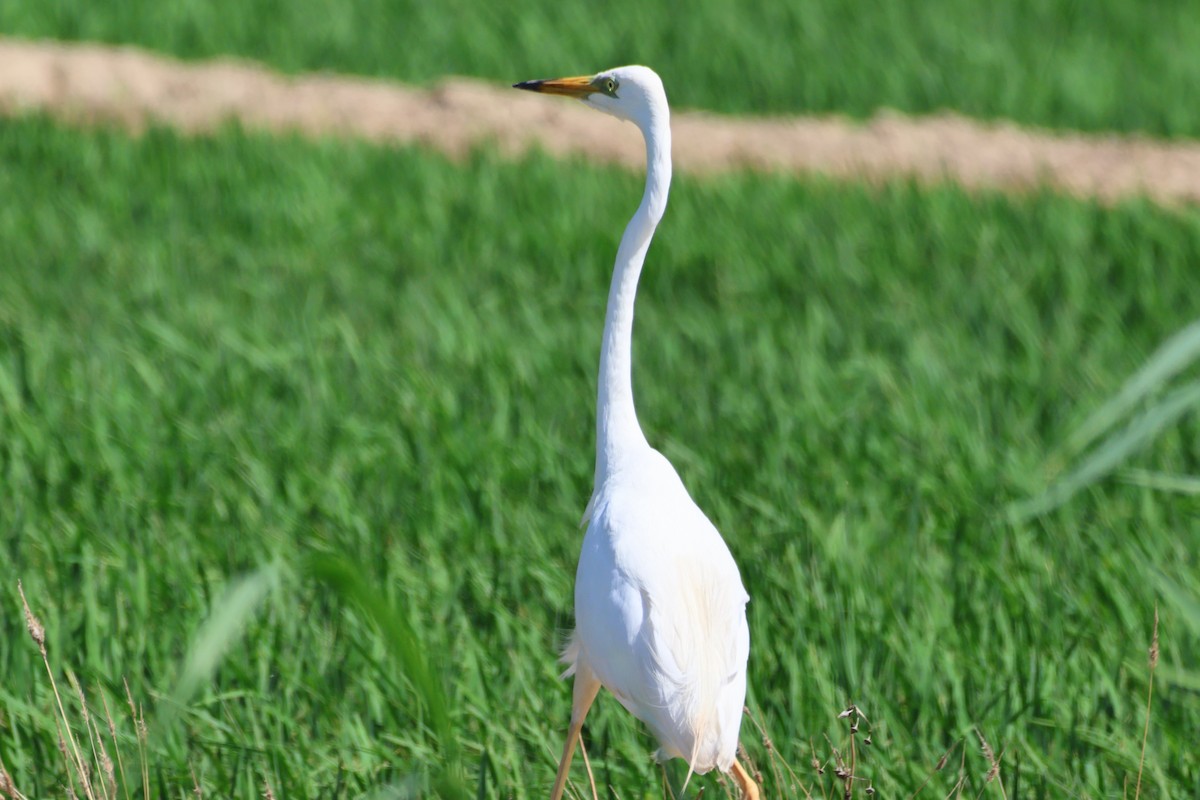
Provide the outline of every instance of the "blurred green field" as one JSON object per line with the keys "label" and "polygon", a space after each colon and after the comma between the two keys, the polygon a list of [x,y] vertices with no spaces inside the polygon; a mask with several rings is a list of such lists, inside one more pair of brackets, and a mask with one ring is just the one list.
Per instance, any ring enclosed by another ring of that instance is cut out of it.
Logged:
{"label": "blurred green field", "polygon": [[192,58],[234,55],[264,60],[285,70],[335,70],[424,82],[459,73],[501,82],[595,71],[627,63],[646,63],[660,71],[676,104],[736,113],[833,112],[864,116],[886,106],[917,114],[948,108],[984,118],[1006,118],[1034,125],[1104,131],[1143,131],[1166,136],[1200,136],[1200,104],[1190,101],[1200,80],[1200,4],[1190,0],[1141,3],[1128,0],[1008,0],[991,4],[940,0],[879,5],[849,0],[796,0],[752,9],[718,0],[686,4],[648,4],[631,0],[583,5],[530,0],[499,5],[470,0],[430,3],[417,0],[318,0],[184,1],[126,0],[106,3],[17,1],[0,4],[0,32],[13,35],[136,44]]}
{"label": "blurred green field", "polygon": [[[569,684],[557,680],[554,654],[571,622],[571,587],[593,467],[594,374],[607,282],[618,235],[640,192],[639,176],[536,156],[510,163],[483,153],[460,165],[419,150],[226,134],[208,139],[70,131],[33,118],[1,124],[0,203],[0,559],[0,758],[29,797],[58,794],[61,774],[46,674],[23,630],[16,578],[47,626],[51,661],[117,702],[125,676],[149,720],[155,797],[191,791],[192,770],[209,795],[260,797],[265,779],[283,796],[353,796],[370,787],[421,787],[441,762],[422,707],[377,632],[298,571],[304,556],[331,551],[364,565],[362,579],[414,626],[447,694],[469,781],[487,797],[535,797],[548,790],[569,706]],[[1118,796],[1137,771],[1153,605],[1160,603],[1163,641],[1145,780],[1156,796],[1188,796],[1200,783],[1198,500],[1106,480],[1039,522],[1007,524],[1002,507],[1044,487],[1043,463],[1068,433],[1168,336],[1194,318],[1200,215],[1131,203],[1111,210],[1045,195],[1017,200],[901,185],[873,188],[745,176],[679,181],[642,282],[636,337],[636,389],[642,423],[728,538],[752,596],[751,698],[781,751],[808,779],[808,742],[839,734],[835,713],[853,700],[873,719],[875,744],[864,771],[886,797],[909,796],[949,745],[967,737],[968,796],[989,792],[972,728],[977,725],[1003,753],[1007,796]],[[264,605],[208,683],[173,703],[190,642],[233,580],[267,563],[279,573]],[[585,735],[606,797],[661,797],[648,736],[608,697],[598,704]],[[1200,423],[1192,416],[1133,462],[1148,469],[1195,475]],[[937,774],[926,794],[945,797],[956,775]]]}

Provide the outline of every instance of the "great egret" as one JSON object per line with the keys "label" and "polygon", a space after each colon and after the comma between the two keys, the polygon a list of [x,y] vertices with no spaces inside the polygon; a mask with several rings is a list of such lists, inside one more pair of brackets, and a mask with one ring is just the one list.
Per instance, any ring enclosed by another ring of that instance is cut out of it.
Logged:
{"label": "great egret", "polygon": [[689,763],[688,777],[715,769],[732,773],[746,798],[758,799],[758,787],[735,757],[745,696],[749,638],[745,609],[748,598],[736,564],[720,534],[690,496],[670,462],[648,444],[636,418],[631,381],[631,341],[637,283],[653,233],[664,212],[672,173],[669,107],[661,79],[651,68],[629,65],[590,76],[521,82],[515,88],[581,99],[588,106],[638,125],[645,139],[647,172],[645,193],[619,244],[608,300],[599,367],[594,488],[582,520],[588,524],[577,569],[575,591],[575,629],[563,658],[574,678],[571,719],[552,794],[553,800],[560,799],[584,720],[601,686],[607,687],[627,710],[645,723],[658,740],[657,761],[681,757]]}

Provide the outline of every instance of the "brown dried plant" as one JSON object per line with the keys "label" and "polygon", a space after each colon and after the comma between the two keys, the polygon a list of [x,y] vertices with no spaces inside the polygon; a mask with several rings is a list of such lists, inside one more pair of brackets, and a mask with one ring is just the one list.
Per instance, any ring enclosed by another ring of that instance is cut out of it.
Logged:
{"label": "brown dried plant", "polygon": [[1158,625],[1159,621],[1157,605],[1155,603],[1152,637],[1148,655],[1149,673],[1145,717],[1140,758],[1135,791],[1134,800],[1139,800],[1145,761],[1145,757],[1151,714],[1151,706],[1153,694],[1153,683],[1154,675],[1159,659],[1159,646]]}
{"label": "brown dried plant", "polygon": [[[22,603],[27,629],[41,656],[54,698],[54,720],[58,750],[65,766],[66,784],[63,788],[67,797],[78,798],[80,793],[88,800],[116,800],[122,790],[125,800],[131,798],[117,727],[110,709],[106,692],[101,687],[94,687],[104,709],[104,724],[92,713],[87,693],[74,673],[69,669],[65,670],[66,678],[78,705],[77,718],[70,716],[49,660],[46,627],[33,611],[26,596],[22,583],[18,580],[18,590]],[[126,681],[125,689],[138,745],[141,768],[143,797],[150,797],[147,752],[147,733],[144,719],[133,700]],[[10,775],[0,763],[0,799],[25,800],[25,796],[18,792]],[[108,728],[108,742],[104,741],[104,727]],[[87,739],[82,740],[85,730]]]}

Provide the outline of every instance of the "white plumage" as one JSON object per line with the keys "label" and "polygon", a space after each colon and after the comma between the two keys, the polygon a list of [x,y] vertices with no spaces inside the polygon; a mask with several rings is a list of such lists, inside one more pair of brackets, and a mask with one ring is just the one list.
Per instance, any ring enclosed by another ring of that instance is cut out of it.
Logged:
{"label": "white plumage", "polygon": [[670,462],[648,444],[637,421],[632,392],[631,351],[634,299],[640,272],[654,231],[665,210],[671,175],[669,110],[660,78],[649,68],[632,65],[585,77],[520,83],[517,88],[575,97],[594,108],[635,123],[644,135],[647,151],[647,180],[642,202],[627,227],[618,250],[609,297],[601,349],[597,404],[597,445],[594,489],[583,520],[588,524],[576,576],[575,603],[576,628],[563,659],[575,679],[571,722],[552,797],[560,799],[584,718],[601,685],[609,689],[624,707],[646,724],[659,742],[658,759],[683,758],[697,774],[715,769],[732,773],[747,797],[758,798],[757,787],[735,758],[745,693],[749,638],[745,609],[748,598],[736,564],[718,531],[693,501]]}
{"label": "white plumage", "polygon": [[717,768],[728,772],[734,759],[744,697],[749,638],[745,615],[746,594],[736,566],[720,535],[691,499],[668,460],[649,447],[629,466],[600,485],[575,578],[576,631],[567,654],[570,672],[582,661],[631,713],[646,723],[660,743],[659,759],[683,757],[698,774]]}

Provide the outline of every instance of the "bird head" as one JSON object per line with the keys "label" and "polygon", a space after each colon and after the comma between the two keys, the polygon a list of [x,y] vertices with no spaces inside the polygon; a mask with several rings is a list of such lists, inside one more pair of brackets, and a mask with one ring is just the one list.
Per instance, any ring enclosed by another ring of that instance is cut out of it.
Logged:
{"label": "bird head", "polygon": [[544,80],[533,80],[514,84],[514,88],[576,98],[588,106],[624,120],[633,122],[644,129],[654,116],[666,113],[667,101],[661,78],[652,70],[643,66],[625,66],[604,71],[594,75]]}

